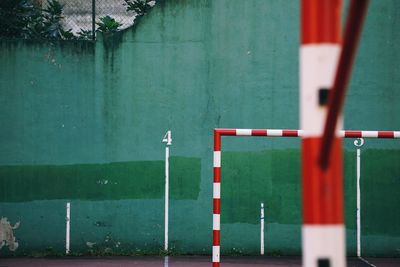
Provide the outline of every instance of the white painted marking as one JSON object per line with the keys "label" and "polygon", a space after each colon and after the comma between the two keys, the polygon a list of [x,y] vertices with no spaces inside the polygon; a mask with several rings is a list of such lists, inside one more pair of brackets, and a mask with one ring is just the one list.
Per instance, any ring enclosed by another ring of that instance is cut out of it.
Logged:
{"label": "white painted marking", "polygon": [[213,246],[212,257],[212,261],[215,262],[220,262],[220,246]]}
{"label": "white painted marking", "polygon": [[400,131],[395,131],[394,134],[394,138],[400,138]]}
{"label": "white painted marking", "polygon": [[221,151],[214,151],[214,167],[221,167]]}
{"label": "white painted marking", "polygon": [[66,254],[69,254],[70,250],[70,202],[67,202],[66,207]]}
{"label": "white painted marking", "polygon": [[213,230],[220,230],[220,214],[213,214]]}
{"label": "white painted marking", "polygon": [[219,182],[215,182],[214,184],[213,182],[213,198],[216,199],[220,199],[220,184]]}
{"label": "white painted marking", "polygon": [[[322,135],[327,110],[326,106],[322,107],[319,104],[319,89],[324,88],[331,89],[333,85],[335,72],[340,52],[340,46],[336,44],[311,44],[309,45],[302,45],[300,49],[300,116],[300,128],[305,130],[304,136],[310,137]],[[337,129],[342,129],[342,121],[338,125]]]}
{"label": "white painted marking", "polygon": [[165,256],[164,259],[164,267],[169,267],[169,256]]}
{"label": "white painted marking", "polygon": [[377,267],[377,266],[371,263],[365,259],[361,257],[358,258],[367,264],[372,267]]}
{"label": "white painted marking", "polygon": [[378,131],[362,131],[361,134],[363,138],[378,138]]}
{"label": "white painted marking", "polygon": [[277,130],[273,129],[271,130],[267,130],[267,136],[282,136],[283,134],[283,130]]}
{"label": "white painted marking", "polygon": [[252,130],[250,129],[236,129],[236,135],[239,136],[251,136],[251,134]]}
{"label": "white painted marking", "polygon": [[302,230],[302,238],[303,260],[303,266],[312,267],[318,267],[318,259],[328,259],[330,262],[330,266],[341,267],[346,266],[345,257],[345,232],[344,225],[303,225]]}

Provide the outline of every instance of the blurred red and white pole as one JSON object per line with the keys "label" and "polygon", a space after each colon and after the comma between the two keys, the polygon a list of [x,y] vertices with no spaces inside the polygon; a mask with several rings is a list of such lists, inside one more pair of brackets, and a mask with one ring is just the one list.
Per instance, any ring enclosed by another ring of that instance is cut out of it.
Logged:
{"label": "blurred red and white pole", "polygon": [[342,145],[339,129],[342,129],[342,117],[338,121],[338,125],[332,145],[331,160],[329,167],[324,170],[318,165],[318,157],[320,150],[324,124],[327,112],[328,94],[333,84],[341,47],[341,18],[342,0],[302,0],[301,13],[300,81],[300,127],[303,131],[302,142],[302,179],[303,219],[302,234],[303,266],[312,267],[332,266],[337,267],[345,266],[345,233],[343,208]]}

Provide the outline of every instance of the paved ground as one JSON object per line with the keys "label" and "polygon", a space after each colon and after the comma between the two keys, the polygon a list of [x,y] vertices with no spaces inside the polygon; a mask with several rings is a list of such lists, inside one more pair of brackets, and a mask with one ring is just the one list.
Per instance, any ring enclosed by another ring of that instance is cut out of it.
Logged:
{"label": "paved ground", "polygon": [[[191,267],[189,266],[207,267],[211,266],[209,256],[187,256],[183,257],[169,257],[167,263],[163,257],[88,257],[54,258],[0,258],[0,267],[17,267],[21,266],[38,267],[68,267],[72,266],[81,267],[126,267],[130,266],[151,267]],[[221,267],[256,267],[267,266],[271,267],[294,266],[301,266],[301,259],[298,257],[277,257],[273,258],[265,257],[223,257]],[[400,258],[366,258],[373,265],[369,265],[358,259],[351,257],[348,261],[348,267],[366,267],[370,266],[385,267],[389,267],[400,266]]]}

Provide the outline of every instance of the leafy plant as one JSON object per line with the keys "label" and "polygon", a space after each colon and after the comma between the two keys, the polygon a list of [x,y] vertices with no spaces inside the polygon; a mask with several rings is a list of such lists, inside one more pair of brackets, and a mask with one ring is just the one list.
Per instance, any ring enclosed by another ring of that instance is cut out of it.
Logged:
{"label": "leafy plant", "polygon": [[0,36],[4,37],[13,38],[19,38],[24,37],[25,31],[29,24],[37,18],[40,14],[39,10],[33,5],[32,1],[28,0],[4,0],[0,2],[0,25],[2,25],[0,28]]}
{"label": "leafy plant", "polygon": [[126,10],[135,12],[138,16],[142,16],[146,14],[152,7],[154,4],[154,0],[123,0],[125,1],[124,5],[127,7]]}
{"label": "leafy plant", "polygon": [[[47,0],[47,4],[44,9],[36,0],[0,0],[0,37],[13,38],[35,39],[70,40],[76,39],[81,40],[92,40],[94,32],[88,30],[80,29],[80,32],[74,34],[71,29],[67,30],[63,28],[62,22],[64,18],[62,14],[64,6],[57,0]],[[137,18],[144,15],[155,5],[155,0],[124,0],[127,12],[135,12]],[[98,27],[97,32],[109,33],[118,32],[122,24],[110,16],[104,16],[96,23]]]}
{"label": "leafy plant", "polygon": [[85,30],[81,28],[79,32],[77,34],[77,39],[80,40],[92,40],[93,38],[93,34],[92,30]]}
{"label": "leafy plant", "polygon": [[0,21],[2,26],[0,32],[0,36],[4,37],[41,39],[73,39],[75,38],[71,30],[64,30],[61,24],[63,17],[62,15],[63,7],[57,0],[48,0],[46,8],[42,9],[34,4],[32,0],[6,0],[0,4]]}
{"label": "leafy plant", "polygon": [[63,19],[62,15],[63,5],[62,5],[56,0],[49,0],[47,4],[47,6],[43,11],[43,31],[42,33],[43,37],[52,39],[56,39],[61,38],[65,35],[68,35],[63,29],[61,25],[61,20]]}
{"label": "leafy plant", "polygon": [[105,33],[110,33],[117,32],[119,27],[123,25],[122,24],[118,22],[113,18],[109,16],[104,16],[100,18],[100,22],[95,23],[99,26],[97,30],[97,31]]}

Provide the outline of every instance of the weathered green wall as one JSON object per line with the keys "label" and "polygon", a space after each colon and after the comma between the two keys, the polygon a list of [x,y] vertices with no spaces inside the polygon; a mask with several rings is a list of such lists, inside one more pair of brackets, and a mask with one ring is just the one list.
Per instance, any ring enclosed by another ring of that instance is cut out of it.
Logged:
{"label": "weathered green wall", "polygon": [[[212,204],[212,131],[214,127],[253,128],[298,128],[298,87],[299,1],[228,0],[168,1],[160,2],[136,27],[111,38],[100,38],[96,43],[74,42],[53,43],[18,41],[0,41],[0,50],[0,217],[7,217],[11,224],[20,223],[14,234],[19,244],[15,254],[62,253],[65,240],[65,202],[71,201],[71,250],[78,253],[158,253],[163,245],[163,227],[164,145],[160,142],[166,130],[172,129],[171,170],[170,237],[172,250],[178,253],[209,254],[211,250]],[[259,202],[266,202],[266,249],[268,253],[299,254],[301,228],[299,139],[235,138],[223,138],[222,208],[222,253],[242,253],[257,254],[259,250]],[[345,109],[345,129],[382,130],[400,130],[400,49],[400,1],[372,1],[358,54]],[[400,143],[392,140],[368,140],[363,148],[362,199],[363,247],[365,254],[398,256],[400,244]],[[348,253],[355,254],[355,149],[351,141],[345,141],[345,192]],[[2,247],[0,255],[10,254],[7,247]]]}

